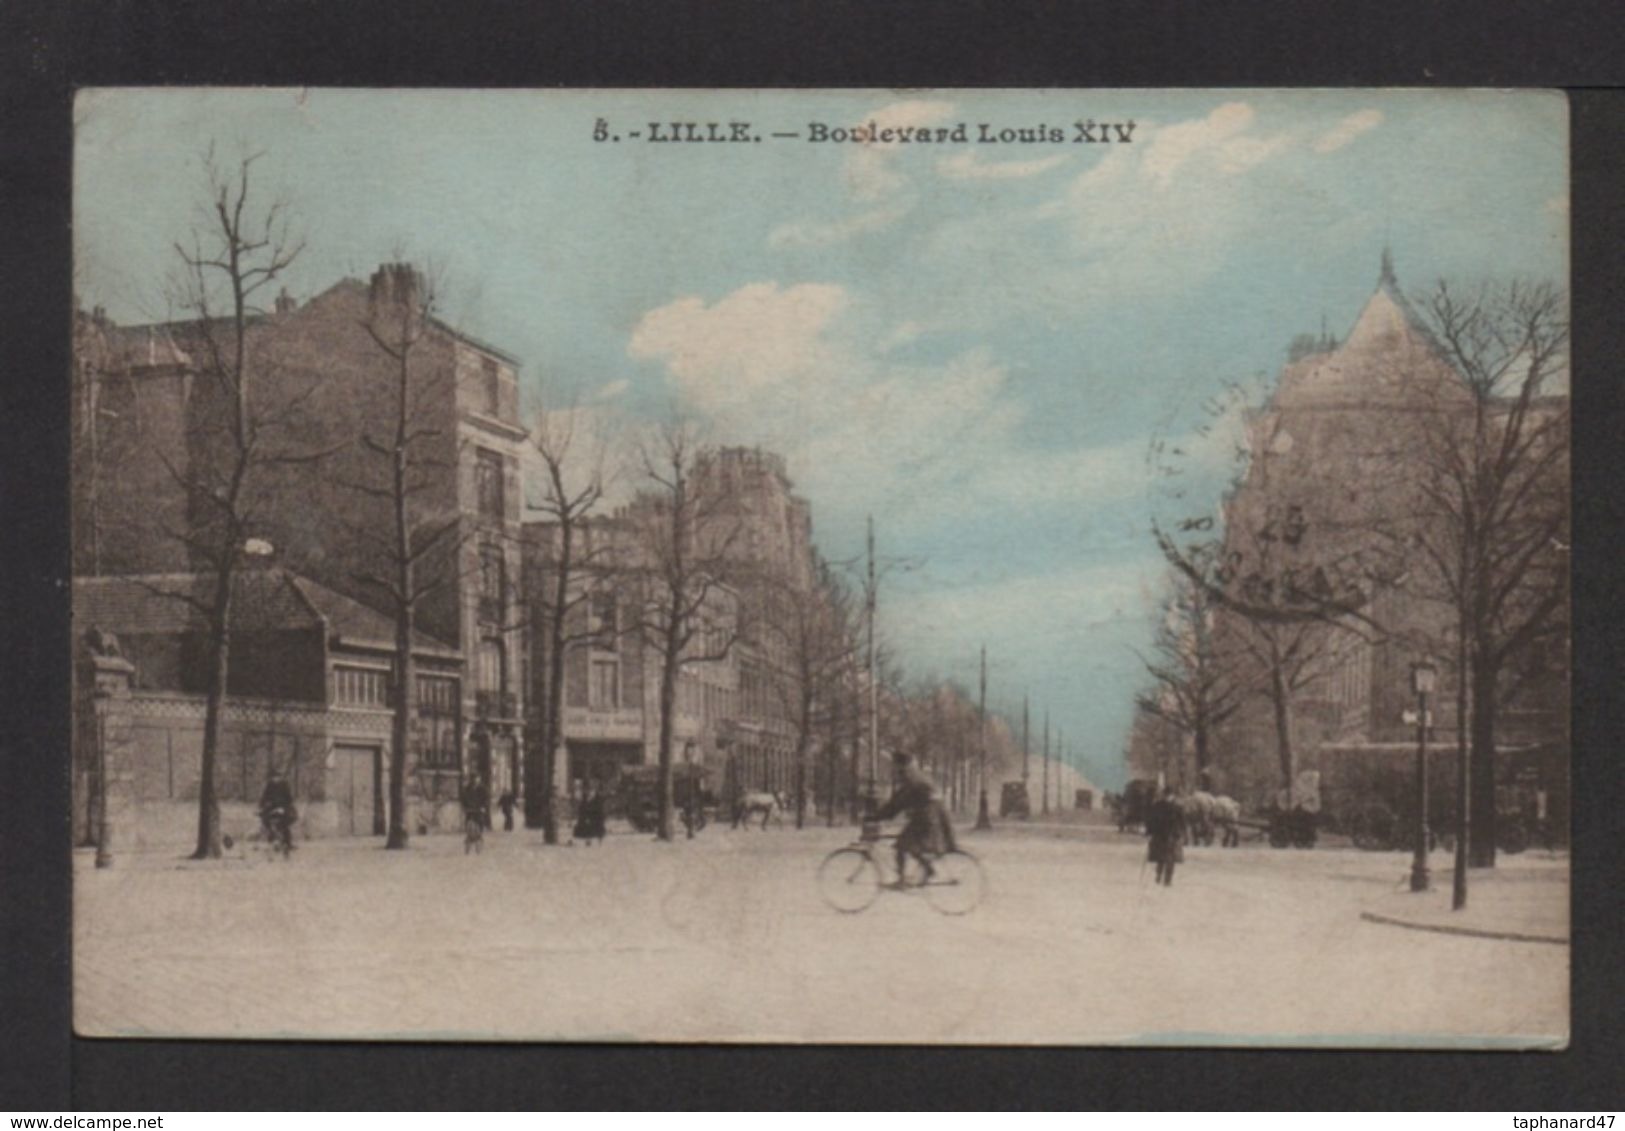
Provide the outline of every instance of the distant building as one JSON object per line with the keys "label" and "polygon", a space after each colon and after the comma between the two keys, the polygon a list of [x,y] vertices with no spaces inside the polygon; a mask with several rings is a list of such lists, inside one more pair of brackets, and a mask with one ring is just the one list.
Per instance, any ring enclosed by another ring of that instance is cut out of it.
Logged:
{"label": "distant building", "polygon": [[[758,449],[726,448],[703,454],[695,463],[694,490],[711,493],[717,504],[707,508],[708,529],[696,533],[696,543],[723,545],[725,564],[708,600],[704,627],[678,677],[672,759],[708,767],[712,786],[728,799],[747,789],[793,790],[795,740],[785,702],[789,669],[771,633],[752,630],[768,612],[764,595],[771,584],[808,589],[812,582],[811,518],[807,502],[794,494],[781,457]],[[557,789],[578,792],[589,782],[609,782],[626,767],[653,764],[658,758],[660,654],[638,630],[637,617],[651,594],[638,525],[649,520],[659,501],[645,494],[610,515],[594,517],[579,525],[574,550],[579,569],[573,580],[580,598],[572,609],[564,657],[563,749],[555,760]],[[549,667],[550,572],[558,552],[558,531],[551,522],[526,523],[526,589],[531,611],[532,734],[539,742]],[[722,658],[698,659],[732,640]]]}

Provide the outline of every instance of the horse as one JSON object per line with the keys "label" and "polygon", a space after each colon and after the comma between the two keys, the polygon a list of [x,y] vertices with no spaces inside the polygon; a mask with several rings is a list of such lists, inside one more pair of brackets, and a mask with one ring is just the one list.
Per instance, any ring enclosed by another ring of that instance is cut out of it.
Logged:
{"label": "horse", "polygon": [[1240,833],[1241,807],[1239,802],[1233,798],[1223,794],[1215,796],[1211,813],[1212,825],[1222,833],[1222,847],[1237,847],[1240,842]]}
{"label": "horse", "polygon": [[770,818],[782,826],[783,820],[783,813],[788,806],[783,792],[759,790],[742,793],[735,804],[733,826],[736,830],[743,823],[748,826],[751,817],[759,812],[762,818],[761,829],[766,830]]}
{"label": "horse", "polygon": [[1215,829],[1214,810],[1216,799],[1213,794],[1198,790],[1181,799],[1191,844],[1208,845],[1212,843]]}

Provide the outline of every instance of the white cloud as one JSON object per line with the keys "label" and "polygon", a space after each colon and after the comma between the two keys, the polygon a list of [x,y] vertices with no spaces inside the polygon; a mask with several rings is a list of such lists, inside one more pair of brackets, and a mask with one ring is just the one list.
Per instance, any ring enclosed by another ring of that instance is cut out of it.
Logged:
{"label": "white cloud", "polygon": [[645,314],[633,331],[628,350],[634,358],[662,360],[683,391],[702,408],[713,409],[721,404],[747,398],[823,367],[831,348],[823,333],[848,303],[842,287],[822,284],[801,284],[783,288],[773,282],[748,284],[708,307],[700,297],[685,297]]}
{"label": "white cloud", "polygon": [[858,213],[837,221],[825,222],[803,220],[790,222],[776,226],[769,234],[768,245],[775,250],[825,246],[846,241],[865,233],[882,229],[902,218],[912,208],[912,201],[899,203]]}
{"label": "white cloud", "polygon": [[897,325],[881,342],[880,347],[882,353],[913,343],[930,329],[925,323],[912,320],[905,320]]}
{"label": "white cloud", "polygon": [[1205,117],[1153,130],[1139,167],[1142,174],[1160,191],[1169,188],[1179,170],[1191,164],[1200,173],[1204,167],[1213,166],[1228,174],[1245,172],[1281,150],[1289,142],[1287,133],[1265,136],[1250,133],[1256,119],[1256,112],[1248,103],[1232,102],[1217,107]]}
{"label": "white cloud", "polygon": [[[832,143],[846,145],[841,175],[849,202],[860,207],[855,213],[832,220],[799,219],[776,226],[769,234],[768,245],[775,250],[828,246],[891,226],[911,212],[916,202],[909,176],[896,166],[899,150],[914,148],[914,143],[875,140],[858,143]],[[953,103],[928,100],[908,100],[887,105],[859,117],[852,127],[874,127],[875,132],[902,127],[923,127],[937,124],[953,113]]]}
{"label": "white cloud", "polygon": [[996,162],[983,162],[979,151],[967,150],[938,161],[937,166],[938,173],[951,179],[1013,179],[1030,177],[1041,174],[1055,168],[1068,159],[1064,154],[1022,161]]}
{"label": "white cloud", "polygon": [[1157,475],[1143,440],[1083,449],[1035,449],[1025,437],[1026,412],[1001,361],[985,350],[971,349],[937,364],[908,363],[889,353],[927,328],[911,321],[889,327],[870,314],[859,297],[836,285],[760,283],[748,285],[711,303],[687,296],[643,316],[628,345],[632,357],[661,363],[682,404],[731,442],[763,445],[785,454],[799,487],[818,502],[820,519],[841,526],[866,513],[885,513],[893,527],[916,534],[1037,508],[1050,512],[1145,497]]}
{"label": "white cloud", "polygon": [[606,401],[623,396],[630,388],[630,379],[622,378],[611,381],[604,385],[593,394],[593,399],[597,401]]}
{"label": "white cloud", "polygon": [[[843,165],[843,181],[854,199],[861,202],[875,202],[907,186],[907,177],[896,169],[893,157],[906,146],[912,148],[913,143],[873,140],[850,146]],[[859,119],[865,128],[872,122],[877,133],[890,129],[925,127],[934,125],[951,115],[954,108],[952,103],[926,100],[910,100],[889,105],[871,112]]]}
{"label": "white cloud", "polygon": [[1384,119],[1383,112],[1372,107],[1354,113],[1341,120],[1330,130],[1318,137],[1312,144],[1313,151],[1323,154],[1334,152],[1347,146],[1359,137],[1380,125]]}
{"label": "white cloud", "polygon": [[1060,222],[1076,254],[1045,272],[1031,272],[1024,278],[1033,303],[1045,303],[1063,295],[1066,302],[1184,289],[1197,285],[1221,265],[1225,251],[1257,212],[1258,183],[1245,175],[1290,153],[1299,139],[1295,131],[1262,129],[1258,113],[1246,102],[1229,102],[1198,118],[1166,124],[1144,123],[1144,144],[1116,146],[1068,183],[1060,194],[1025,216],[965,226],[955,238],[981,242],[992,251],[1016,241],[1051,238],[1023,231],[1030,223]]}

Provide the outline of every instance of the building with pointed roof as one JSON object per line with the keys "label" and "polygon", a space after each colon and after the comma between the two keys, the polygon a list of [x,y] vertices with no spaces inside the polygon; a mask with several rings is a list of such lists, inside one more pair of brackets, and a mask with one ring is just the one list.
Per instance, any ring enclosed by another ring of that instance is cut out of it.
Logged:
{"label": "building with pointed roof", "polygon": [[[1457,739],[1455,617],[1439,576],[1416,546],[1414,532],[1434,509],[1424,489],[1436,458],[1440,423],[1472,413],[1475,397],[1399,286],[1391,256],[1385,248],[1376,287],[1345,337],[1287,363],[1267,404],[1249,420],[1249,463],[1243,481],[1226,501],[1224,548],[1232,578],[1258,604],[1298,612],[1273,619],[1223,610],[1218,634],[1227,657],[1259,691],[1225,726],[1213,785],[1255,808],[1304,800],[1293,791],[1313,791],[1332,824],[1346,824],[1372,802],[1406,813],[1416,741],[1411,665],[1426,658],[1441,675],[1431,705],[1430,819],[1441,824],[1452,811]],[[1506,790],[1538,791],[1549,814],[1567,811],[1566,663],[1546,640],[1518,668],[1533,675],[1508,688],[1496,718]]]}

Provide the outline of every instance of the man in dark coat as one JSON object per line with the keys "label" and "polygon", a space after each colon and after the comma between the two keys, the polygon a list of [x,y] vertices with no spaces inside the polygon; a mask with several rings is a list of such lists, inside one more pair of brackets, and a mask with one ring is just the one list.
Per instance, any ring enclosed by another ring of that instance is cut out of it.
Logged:
{"label": "man in dark coat", "polygon": [[1167,787],[1160,798],[1150,806],[1145,822],[1146,833],[1149,838],[1148,859],[1157,865],[1156,880],[1166,886],[1171,886],[1175,865],[1183,860],[1183,845],[1186,833],[1185,815],[1172,787]]}
{"label": "man in dark coat", "polygon": [[912,856],[924,867],[924,881],[928,882],[936,872],[930,858],[954,850],[953,832],[945,810],[936,800],[930,780],[914,765],[908,753],[899,752],[894,755],[896,785],[890,798],[874,815],[878,821],[906,813],[905,824],[895,843],[898,884],[902,885],[907,857]]}
{"label": "man in dark coat", "polygon": [[578,809],[577,818],[573,830],[573,838],[579,838],[590,846],[596,841],[601,844],[606,832],[606,805],[600,789],[597,785],[589,785]]}
{"label": "man in dark coat", "polygon": [[287,781],[277,769],[271,769],[259,800],[258,812],[268,831],[288,849],[292,849],[291,828],[297,816],[290,786]]}

